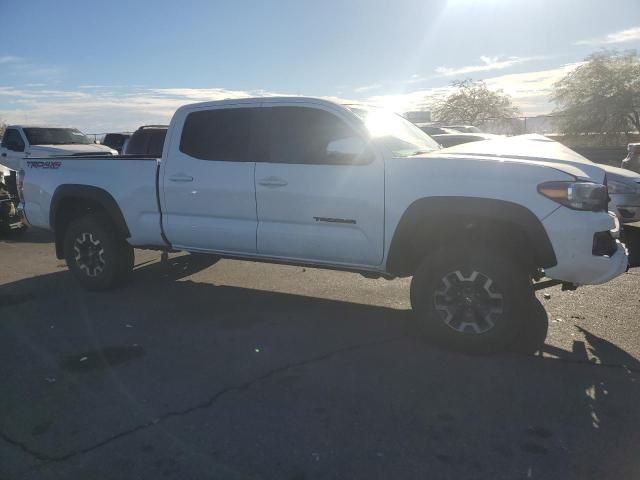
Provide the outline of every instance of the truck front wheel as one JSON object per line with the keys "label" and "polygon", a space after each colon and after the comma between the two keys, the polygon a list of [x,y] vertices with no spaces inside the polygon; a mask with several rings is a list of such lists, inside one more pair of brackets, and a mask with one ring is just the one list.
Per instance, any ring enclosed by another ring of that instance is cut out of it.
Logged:
{"label": "truck front wheel", "polygon": [[88,214],[73,220],[67,228],[64,238],[64,253],[67,265],[73,274],[82,286],[91,290],[106,290],[114,288],[120,284],[126,279],[133,268],[134,259],[133,248],[116,231],[107,218],[99,214]]}
{"label": "truck front wheel", "polygon": [[533,292],[528,274],[515,258],[503,251],[483,246],[467,247],[462,245],[457,248],[450,247],[437,251],[424,258],[414,275],[411,285],[411,304],[421,328],[428,337],[450,348],[473,353],[490,353],[503,350],[513,342],[528,314],[526,310],[531,303]]}

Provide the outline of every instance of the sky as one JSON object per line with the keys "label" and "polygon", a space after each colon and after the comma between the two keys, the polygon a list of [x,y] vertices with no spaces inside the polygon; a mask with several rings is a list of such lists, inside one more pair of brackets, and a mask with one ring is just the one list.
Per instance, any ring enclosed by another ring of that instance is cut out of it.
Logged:
{"label": "sky", "polygon": [[218,1],[112,0],[108,2],[61,0],[0,0],[0,118],[6,122],[74,126],[88,133],[133,130],[142,124],[167,123],[175,109],[184,104],[228,98],[269,95],[305,95],[374,103],[400,112],[428,108],[431,102],[448,94],[452,80],[471,78],[507,92],[524,115],[548,114],[555,108],[548,100],[552,84],[578,66],[589,54],[605,49],[640,49],[640,0],[322,0]]}

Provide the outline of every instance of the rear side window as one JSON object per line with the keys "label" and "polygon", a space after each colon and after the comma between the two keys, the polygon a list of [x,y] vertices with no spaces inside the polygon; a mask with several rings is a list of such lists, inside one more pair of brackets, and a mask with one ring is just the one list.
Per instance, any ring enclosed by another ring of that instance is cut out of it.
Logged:
{"label": "rear side window", "polygon": [[197,111],[188,114],[183,129],[180,144],[180,151],[192,157],[204,160],[233,161],[247,161],[249,156],[250,127],[253,108],[237,108],[233,109],[218,109]]}
{"label": "rear side window", "polygon": [[334,114],[320,109],[305,107],[263,107],[256,127],[260,132],[259,139],[255,141],[258,160],[274,163],[307,164],[326,164],[339,165],[368,163],[365,141],[345,122]]}

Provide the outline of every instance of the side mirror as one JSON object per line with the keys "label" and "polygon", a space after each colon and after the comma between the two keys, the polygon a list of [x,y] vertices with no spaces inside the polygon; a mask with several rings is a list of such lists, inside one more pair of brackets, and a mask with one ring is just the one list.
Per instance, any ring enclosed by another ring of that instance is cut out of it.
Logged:
{"label": "side mirror", "polygon": [[371,161],[373,157],[373,153],[368,147],[366,143],[361,137],[354,136],[339,139],[329,142],[326,149],[326,155],[331,163],[344,164],[358,164],[367,163]]}

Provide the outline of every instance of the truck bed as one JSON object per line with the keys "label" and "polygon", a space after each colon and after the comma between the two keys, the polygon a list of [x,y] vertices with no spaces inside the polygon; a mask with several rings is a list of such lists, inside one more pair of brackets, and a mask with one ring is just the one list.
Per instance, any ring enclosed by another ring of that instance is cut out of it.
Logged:
{"label": "truck bed", "polygon": [[50,228],[49,208],[57,188],[62,187],[73,190],[74,186],[88,186],[107,191],[120,206],[130,233],[128,240],[132,245],[163,245],[158,192],[159,159],[152,157],[124,155],[106,157],[96,156],[73,156],[63,157],[29,158],[22,160],[22,167],[25,171],[24,188],[25,205],[24,210],[28,222],[35,227]]}

